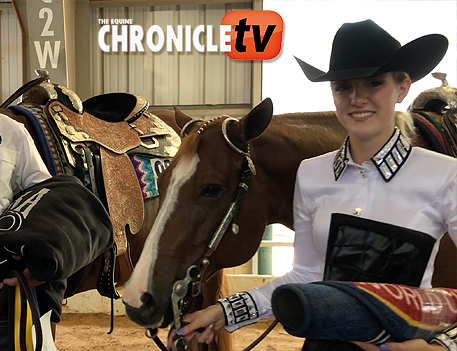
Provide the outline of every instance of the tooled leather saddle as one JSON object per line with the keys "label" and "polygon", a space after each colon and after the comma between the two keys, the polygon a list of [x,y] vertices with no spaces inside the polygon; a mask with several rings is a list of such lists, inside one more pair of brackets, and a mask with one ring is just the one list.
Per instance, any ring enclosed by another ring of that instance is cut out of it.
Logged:
{"label": "tooled leather saddle", "polygon": [[[105,253],[98,284],[98,292],[104,296],[119,298],[118,292],[113,288],[112,277],[115,261],[120,271],[117,281],[118,286],[123,285],[131,274],[133,268],[130,258],[126,230],[133,234],[137,233],[142,226],[144,213],[143,202],[144,195],[140,187],[136,171],[129,156],[136,155],[149,157],[170,158],[174,156],[180,144],[180,138],[170,126],[148,111],[149,104],[144,97],[127,93],[111,93],[95,96],[82,102],[76,93],[65,87],[51,83],[48,78],[28,92],[29,97],[38,92],[45,95],[47,101],[42,111],[46,118],[65,156],[65,161],[69,166],[63,172],[71,170],[92,192],[98,196],[108,209],[113,226],[115,245],[113,251]],[[23,106],[27,104],[27,95],[24,95],[25,102]]]}
{"label": "tooled leather saddle", "polygon": [[[149,104],[142,96],[125,93],[112,93],[95,96],[81,103],[77,95],[67,88],[47,82],[40,83],[52,96],[45,108],[46,116],[53,121],[69,151],[69,158],[79,154],[83,160],[85,175],[91,185],[92,190],[103,194],[112,221],[119,266],[121,270],[123,266],[129,272],[121,273],[118,284],[122,285],[130,275],[133,268],[130,263],[126,233],[127,227],[132,234],[136,234],[141,228],[143,221],[143,197],[135,170],[128,154],[152,155],[166,157],[173,157],[180,143],[180,139],[173,130],[156,116],[147,111]],[[101,175],[96,175],[97,166],[93,163],[100,163]],[[103,179],[103,185],[98,184],[97,179]]]}

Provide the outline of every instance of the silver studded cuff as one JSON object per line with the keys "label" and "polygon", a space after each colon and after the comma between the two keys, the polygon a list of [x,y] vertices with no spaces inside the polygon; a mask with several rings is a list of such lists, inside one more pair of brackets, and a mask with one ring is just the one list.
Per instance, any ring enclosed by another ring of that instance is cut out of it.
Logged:
{"label": "silver studded cuff", "polygon": [[439,344],[441,345],[449,351],[457,351],[457,325],[454,325],[446,330],[437,335],[430,340],[430,343]]}
{"label": "silver studded cuff", "polygon": [[236,325],[241,323],[242,325],[251,324],[247,321],[253,320],[251,323],[256,321],[259,317],[259,313],[256,304],[248,292],[244,291],[224,298],[218,301],[222,306],[225,314],[226,326]]}

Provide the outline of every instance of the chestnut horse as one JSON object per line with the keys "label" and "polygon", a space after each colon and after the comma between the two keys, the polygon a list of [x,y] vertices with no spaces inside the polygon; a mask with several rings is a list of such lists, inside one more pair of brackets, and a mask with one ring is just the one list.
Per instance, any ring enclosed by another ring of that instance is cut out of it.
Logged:
{"label": "chestnut horse", "polygon": [[[156,197],[149,198],[144,201],[144,220],[141,228],[134,236],[126,226],[126,234],[129,247],[129,258],[133,266],[137,263],[143,248],[146,239],[156,218],[160,198]],[[73,287],[65,292],[65,297],[70,297],[77,293],[97,288],[97,282],[100,270],[105,259],[102,255],[93,262],[69,278],[72,282]],[[210,301],[205,303],[203,299],[197,300],[200,303],[195,307],[198,308],[213,303],[219,296],[223,278],[223,272],[221,271],[211,279],[211,281],[205,286],[204,294]],[[37,133],[29,119],[16,110],[0,108],[0,112],[25,125],[26,128],[34,140],[38,150],[42,157],[44,157],[44,151],[41,149]],[[181,130],[176,124],[174,110],[156,110],[152,109],[151,112],[171,127],[178,135]],[[25,95],[25,102],[40,105],[46,105],[48,98],[47,94],[39,87]],[[121,278],[121,273],[118,265],[114,272],[114,281],[117,282],[116,288],[122,287],[126,279],[124,271]],[[226,345],[230,348],[231,341],[227,333],[222,332],[218,337],[219,344]],[[189,351],[196,349],[201,349],[199,345],[195,345],[195,347],[189,347]],[[45,114],[42,118],[47,118]]]}
{"label": "chestnut horse", "polygon": [[[123,299],[128,317],[141,326],[154,327],[171,324],[170,303],[175,281],[185,279],[190,266],[201,267],[201,257],[210,261],[201,272],[201,283],[223,268],[240,265],[250,259],[259,247],[266,225],[277,222],[293,229],[293,217],[292,204],[296,171],[301,161],[339,148],[347,134],[332,112],[295,113],[272,116],[273,109],[271,99],[266,99],[240,120],[225,116],[206,122],[194,121],[178,111],[176,115],[178,125],[184,128],[184,137],[178,152],[158,181],[160,196],[159,212],[131,278],[126,284]],[[249,171],[253,173],[238,214],[228,211],[237,200],[241,175]],[[232,217],[237,219],[240,231],[235,234],[226,226]],[[420,135],[414,141],[415,145],[427,147]],[[448,264],[445,268],[437,267],[437,271],[449,273]],[[222,237],[213,235],[222,232]]]}
{"label": "chestnut horse", "polygon": [[[140,256],[146,239],[156,218],[159,202],[159,197],[155,196],[144,200],[144,220],[141,228],[134,236],[126,226],[126,231],[127,241],[129,245],[129,256],[132,266],[135,266]],[[98,278],[101,268],[104,264],[105,259],[103,254],[93,262],[69,278],[73,287],[65,292],[65,298],[70,297],[77,293],[83,292],[97,288]],[[198,308],[213,303],[219,297],[223,279],[223,273],[221,270],[205,287],[204,294],[210,301],[205,303],[204,300],[195,300],[200,303],[194,308]],[[39,152],[43,158],[44,151],[41,149],[35,129],[28,118],[18,113],[17,110],[5,109],[0,109],[0,113],[4,114],[24,125],[32,137]],[[175,110],[151,110],[151,112],[171,127],[179,135],[180,129],[175,122]],[[114,273],[114,280],[116,283],[116,288],[122,287],[126,279],[125,272],[122,275],[122,282],[120,268],[116,265]],[[231,341],[229,335],[222,331],[218,336],[219,344],[226,345],[230,349]],[[40,98],[34,101],[31,97],[27,102],[35,103],[41,105],[47,104]],[[200,345],[189,346],[189,351],[201,349]],[[53,330],[55,334],[55,325],[53,322]],[[44,114],[42,118],[47,118]]]}

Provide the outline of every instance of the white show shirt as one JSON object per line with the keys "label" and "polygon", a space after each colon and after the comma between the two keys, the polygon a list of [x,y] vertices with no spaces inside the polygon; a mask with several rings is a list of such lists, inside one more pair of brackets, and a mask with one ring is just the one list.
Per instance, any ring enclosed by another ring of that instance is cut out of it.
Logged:
{"label": "white show shirt", "polygon": [[0,113],[0,213],[2,213],[8,206],[16,193],[35,184],[50,178],[50,175],[37,150],[31,137],[23,125]]}
{"label": "white show shirt", "polygon": [[[440,239],[446,231],[457,244],[457,160],[451,157],[432,152],[423,148],[413,147],[410,153],[393,178],[386,182],[377,167],[371,161],[365,162],[361,165],[354,163],[348,151],[346,167],[336,182],[333,166],[338,150],[302,162],[298,170],[294,199],[294,222],[295,232],[293,269],[285,275],[261,287],[247,291],[255,302],[260,318],[272,317],[271,296],[277,286],[287,283],[306,283],[323,280],[323,275],[331,213],[341,213],[351,215],[359,212],[361,217],[405,227],[426,233],[437,239],[421,283],[421,287],[431,287],[434,261],[438,250]],[[230,331],[254,322],[259,318],[225,328]]]}

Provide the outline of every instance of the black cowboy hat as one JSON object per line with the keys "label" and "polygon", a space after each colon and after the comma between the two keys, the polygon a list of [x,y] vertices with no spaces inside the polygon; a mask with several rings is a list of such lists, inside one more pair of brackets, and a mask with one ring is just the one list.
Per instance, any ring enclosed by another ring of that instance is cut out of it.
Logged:
{"label": "black cowboy hat", "polygon": [[343,24],[335,35],[332,48],[329,71],[326,73],[314,67],[295,57],[308,79],[314,82],[342,80],[362,78],[393,71],[406,71],[413,82],[419,80],[433,70],[443,57],[449,44],[447,38],[439,34],[432,34],[420,37],[403,46],[387,32],[371,20],[366,20],[361,22]]}

